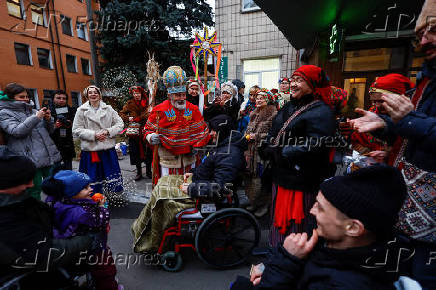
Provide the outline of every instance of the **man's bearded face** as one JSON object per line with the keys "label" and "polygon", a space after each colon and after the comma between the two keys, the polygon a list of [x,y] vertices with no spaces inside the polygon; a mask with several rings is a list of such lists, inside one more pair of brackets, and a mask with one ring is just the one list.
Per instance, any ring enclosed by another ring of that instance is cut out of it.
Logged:
{"label": "man's bearded face", "polygon": [[184,110],[186,107],[186,93],[184,92],[180,92],[182,93],[178,93],[168,94],[172,106],[179,110]]}

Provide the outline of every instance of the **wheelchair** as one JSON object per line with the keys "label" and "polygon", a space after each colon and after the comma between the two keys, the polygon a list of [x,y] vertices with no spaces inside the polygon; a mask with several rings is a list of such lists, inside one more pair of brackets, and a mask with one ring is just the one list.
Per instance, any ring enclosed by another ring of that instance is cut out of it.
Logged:
{"label": "wheelchair", "polygon": [[239,198],[233,191],[225,196],[211,198],[203,197],[196,198],[196,202],[195,207],[186,209],[175,215],[175,225],[168,228],[165,231],[158,250],[158,254],[161,255],[162,266],[164,270],[171,272],[179,271],[182,267],[183,263],[183,259],[181,253],[181,249],[188,248],[196,252],[200,260],[209,266],[220,269],[228,269],[242,264],[250,257],[253,250],[259,244],[261,233],[259,224],[255,217],[250,213],[244,209],[238,208],[239,204]]}

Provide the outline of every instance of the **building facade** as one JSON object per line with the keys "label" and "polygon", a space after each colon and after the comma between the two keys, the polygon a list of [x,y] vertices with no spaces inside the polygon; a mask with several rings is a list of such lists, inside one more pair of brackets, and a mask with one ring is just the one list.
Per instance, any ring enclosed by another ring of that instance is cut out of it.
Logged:
{"label": "building facade", "polygon": [[298,66],[297,62],[296,51],[288,41],[268,17],[252,0],[216,0],[215,5],[215,26],[218,36],[218,41],[222,43],[223,47],[223,57],[222,64],[226,67],[228,79],[239,79],[243,80],[248,88],[255,84],[269,89],[278,88],[278,78],[286,76],[290,76],[293,70]]}
{"label": "building facade", "polygon": [[90,1],[82,0],[6,0],[0,2],[0,16],[2,20],[0,24],[0,56],[2,60],[0,66],[0,89],[4,88],[8,83],[15,82],[19,83],[26,87],[37,108],[50,102],[53,91],[60,89],[65,90],[70,97],[68,102],[74,106],[79,106],[82,102],[81,93],[84,88],[93,82],[94,75],[90,45],[90,34],[87,22],[87,4],[91,3],[93,11],[98,9],[98,3],[94,0]]}

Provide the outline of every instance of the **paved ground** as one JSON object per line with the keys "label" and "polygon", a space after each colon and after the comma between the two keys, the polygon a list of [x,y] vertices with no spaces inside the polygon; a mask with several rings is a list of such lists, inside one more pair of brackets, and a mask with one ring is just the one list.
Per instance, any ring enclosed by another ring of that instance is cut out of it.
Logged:
{"label": "paved ground", "polygon": [[[150,196],[151,191],[150,182],[152,181],[146,178],[136,183],[133,179],[136,174],[135,167],[130,165],[128,155],[119,162],[120,163],[127,190],[127,196],[130,201],[126,206],[112,209],[111,216],[111,230],[109,236],[109,244],[116,259],[119,280],[125,287],[125,289],[156,289],[160,290],[181,289],[211,289],[229,289],[230,282],[234,281],[237,275],[248,275],[251,264],[253,260],[242,266],[234,269],[224,271],[211,268],[201,262],[191,250],[183,251],[184,266],[182,271],[175,273],[167,272],[156,266],[147,266],[142,262],[139,264],[127,266],[126,259],[130,259],[132,263],[136,260],[132,251],[132,237],[130,233],[130,226],[135,218],[137,217]],[[268,231],[262,230],[262,245],[265,245],[265,241]],[[267,221],[261,221],[263,229],[266,229]],[[77,162],[73,165],[77,169]]]}

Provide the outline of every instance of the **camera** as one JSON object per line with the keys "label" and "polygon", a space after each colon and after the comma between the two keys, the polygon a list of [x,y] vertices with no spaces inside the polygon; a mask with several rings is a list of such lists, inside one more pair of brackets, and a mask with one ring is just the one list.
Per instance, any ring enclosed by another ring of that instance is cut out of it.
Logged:
{"label": "camera", "polygon": [[64,115],[58,115],[57,121],[58,120],[60,122],[63,127],[71,127],[71,121],[67,119]]}

